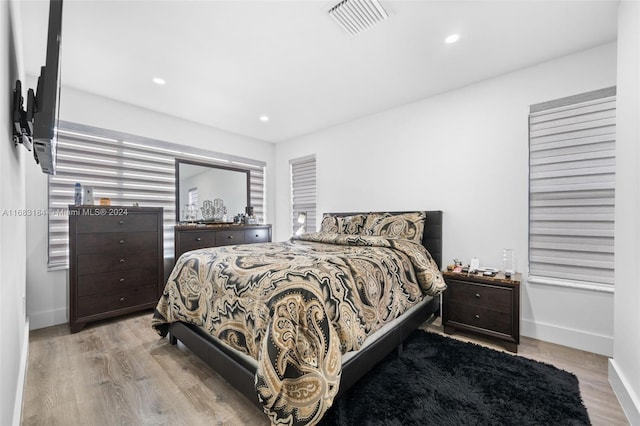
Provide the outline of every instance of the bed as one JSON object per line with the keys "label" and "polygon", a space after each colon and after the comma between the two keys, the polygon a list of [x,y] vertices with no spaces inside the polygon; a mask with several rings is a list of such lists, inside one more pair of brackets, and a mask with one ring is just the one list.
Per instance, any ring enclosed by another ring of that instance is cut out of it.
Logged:
{"label": "bed", "polygon": [[440,273],[442,240],[442,212],[437,211],[405,212],[329,213],[324,215],[320,232],[295,236],[287,242],[240,245],[197,250],[183,254],[177,261],[154,313],[152,326],[163,337],[167,335],[173,345],[179,340],[268,415],[273,424],[317,424],[335,399],[355,383],[395,348],[401,348],[402,341],[424,321],[439,314],[441,293],[446,287]]}

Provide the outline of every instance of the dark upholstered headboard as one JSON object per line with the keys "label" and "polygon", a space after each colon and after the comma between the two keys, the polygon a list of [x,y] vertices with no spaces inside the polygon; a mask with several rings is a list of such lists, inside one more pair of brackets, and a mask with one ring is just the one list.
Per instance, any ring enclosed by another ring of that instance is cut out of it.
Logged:
{"label": "dark upholstered headboard", "polygon": [[[422,244],[429,252],[440,269],[442,269],[442,211],[425,211],[426,215]],[[388,213],[393,215],[407,213],[412,213],[409,211],[403,211],[399,212],[365,212],[327,213],[334,216],[349,216],[358,214],[383,213]]]}

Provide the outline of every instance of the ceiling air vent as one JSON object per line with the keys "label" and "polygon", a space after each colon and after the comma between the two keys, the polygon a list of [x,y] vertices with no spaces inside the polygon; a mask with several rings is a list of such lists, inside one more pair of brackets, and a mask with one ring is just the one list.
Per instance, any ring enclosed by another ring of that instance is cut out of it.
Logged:
{"label": "ceiling air vent", "polygon": [[388,18],[388,14],[377,0],[342,0],[330,9],[328,13],[342,28],[352,35],[356,35],[372,27]]}

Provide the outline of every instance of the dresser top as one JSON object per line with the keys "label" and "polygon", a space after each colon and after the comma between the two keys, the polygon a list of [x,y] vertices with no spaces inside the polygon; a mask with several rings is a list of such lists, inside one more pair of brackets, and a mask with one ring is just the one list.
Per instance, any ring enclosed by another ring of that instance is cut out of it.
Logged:
{"label": "dresser top", "polygon": [[158,212],[163,210],[163,207],[147,207],[133,206],[111,205],[68,205],[69,210],[79,210],[94,211],[98,210],[103,209],[107,211],[111,210],[112,211],[116,210],[120,211],[139,212]]}
{"label": "dresser top", "polygon": [[195,223],[193,224],[181,224],[175,225],[175,229],[180,231],[189,230],[231,230],[236,229],[240,230],[245,229],[260,228],[271,227],[271,224],[247,224],[225,223],[217,223],[199,224]]}

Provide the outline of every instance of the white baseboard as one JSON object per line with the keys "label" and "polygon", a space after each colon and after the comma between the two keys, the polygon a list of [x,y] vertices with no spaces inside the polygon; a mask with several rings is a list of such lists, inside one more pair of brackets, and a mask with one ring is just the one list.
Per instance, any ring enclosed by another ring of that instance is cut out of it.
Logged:
{"label": "white baseboard", "polygon": [[521,335],[586,351],[602,355],[609,357],[613,357],[613,336],[607,336],[590,333],[584,331],[571,329],[522,319],[520,324],[521,330]]}
{"label": "white baseboard", "polygon": [[67,307],[49,311],[39,312],[30,312],[28,313],[30,320],[30,329],[33,330],[49,327],[55,325],[63,324],[68,322],[67,313]]}
{"label": "white baseboard", "polygon": [[625,414],[631,425],[640,425],[640,402],[631,389],[627,381],[620,371],[614,359],[610,359],[608,366],[608,376],[611,386],[621,405]]}
{"label": "white baseboard", "polygon": [[24,388],[28,363],[29,335],[29,318],[27,318],[25,325],[24,336],[22,344],[20,363],[18,374],[17,386],[16,390],[12,423],[13,426],[19,426],[21,422]]}

